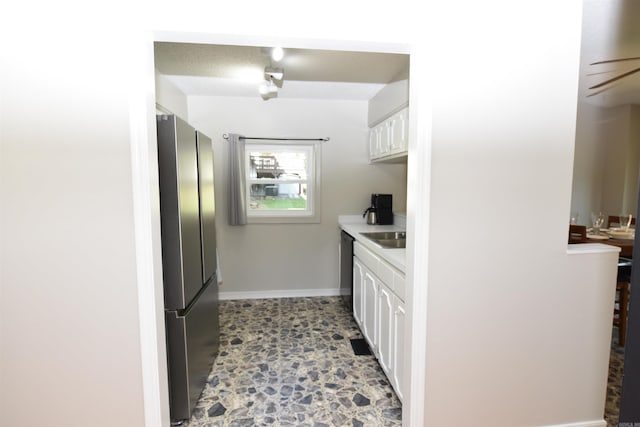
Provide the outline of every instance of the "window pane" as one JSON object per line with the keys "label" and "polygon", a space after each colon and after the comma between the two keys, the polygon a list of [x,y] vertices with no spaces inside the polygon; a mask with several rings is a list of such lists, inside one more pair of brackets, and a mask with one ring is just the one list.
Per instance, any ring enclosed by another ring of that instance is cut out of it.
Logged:
{"label": "window pane", "polygon": [[288,150],[276,151],[263,151],[253,150],[249,151],[249,168],[250,198],[249,209],[254,212],[267,211],[287,211],[296,212],[309,210],[310,206],[307,201],[307,185],[309,154],[308,150],[297,150],[289,148]]}
{"label": "window pane", "polygon": [[256,196],[256,197],[252,194],[250,201],[250,209],[255,210],[269,211],[272,210],[307,210],[307,202],[306,198],[299,197],[285,198],[287,197],[269,196],[264,197]]}
{"label": "window pane", "polygon": [[308,161],[307,152],[303,151],[272,152],[256,151],[249,152],[249,164],[250,168],[249,175],[252,179],[279,179],[283,180],[292,179],[307,179]]}

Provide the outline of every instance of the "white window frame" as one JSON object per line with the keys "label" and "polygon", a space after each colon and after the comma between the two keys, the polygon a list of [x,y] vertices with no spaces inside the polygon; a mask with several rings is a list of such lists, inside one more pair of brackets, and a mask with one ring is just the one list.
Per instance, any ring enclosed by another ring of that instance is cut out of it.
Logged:
{"label": "white window frame", "polygon": [[[302,142],[296,141],[260,143],[255,143],[247,141],[245,145],[245,165],[247,220],[248,224],[265,223],[320,223],[321,155],[321,142]],[[250,153],[254,151],[275,152],[302,151],[307,152],[308,160],[307,180],[287,181],[294,183],[307,183],[307,209],[303,210],[253,210],[249,209],[251,197],[251,184],[282,184],[283,182],[278,180],[260,179],[259,182],[251,177],[250,158]]]}

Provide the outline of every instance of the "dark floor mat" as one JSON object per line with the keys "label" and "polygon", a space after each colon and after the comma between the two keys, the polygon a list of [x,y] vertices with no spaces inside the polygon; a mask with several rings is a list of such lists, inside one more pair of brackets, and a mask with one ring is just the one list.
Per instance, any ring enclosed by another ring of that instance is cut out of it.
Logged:
{"label": "dark floor mat", "polygon": [[370,355],[372,354],[367,343],[365,339],[361,338],[362,339],[350,339],[351,345],[353,349],[355,355]]}

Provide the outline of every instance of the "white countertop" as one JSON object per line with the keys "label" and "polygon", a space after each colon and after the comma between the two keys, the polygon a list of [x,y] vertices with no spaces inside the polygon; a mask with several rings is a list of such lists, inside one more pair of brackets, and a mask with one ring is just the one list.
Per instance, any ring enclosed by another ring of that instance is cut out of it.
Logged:
{"label": "white countertop", "polygon": [[394,215],[394,225],[370,225],[366,224],[366,220],[360,215],[340,215],[338,218],[338,223],[341,229],[345,231],[355,238],[361,244],[391,264],[400,271],[404,273],[406,268],[406,249],[402,248],[384,248],[365,237],[359,234],[365,232],[402,231],[406,231],[405,223],[403,216]]}
{"label": "white countertop", "polygon": [[567,253],[570,255],[590,253],[620,252],[622,250],[618,247],[614,246],[605,244],[597,243],[582,243],[578,244],[569,244],[568,246]]}

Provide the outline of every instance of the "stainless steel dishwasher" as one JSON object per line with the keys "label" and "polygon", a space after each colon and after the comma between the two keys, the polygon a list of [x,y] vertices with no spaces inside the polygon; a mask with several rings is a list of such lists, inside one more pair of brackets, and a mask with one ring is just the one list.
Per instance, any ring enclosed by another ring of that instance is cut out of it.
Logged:
{"label": "stainless steel dishwasher", "polygon": [[345,304],[352,313],[353,306],[352,296],[353,294],[353,247],[354,237],[343,230],[341,233],[340,260],[340,290]]}

